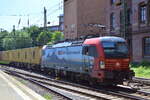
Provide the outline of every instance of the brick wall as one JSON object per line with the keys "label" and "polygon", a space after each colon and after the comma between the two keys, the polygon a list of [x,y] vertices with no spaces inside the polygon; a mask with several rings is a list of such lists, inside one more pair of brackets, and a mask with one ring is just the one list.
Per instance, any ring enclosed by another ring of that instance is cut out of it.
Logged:
{"label": "brick wall", "polygon": [[133,37],[132,35],[133,39],[132,41],[133,49],[133,61],[136,62],[140,62],[144,60],[146,60],[150,61],[150,59],[146,57],[145,58],[143,53],[144,51],[144,46],[143,41],[144,37],[146,37],[150,36],[150,26],[146,23],[148,23],[148,19],[145,24],[140,24],[139,21],[139,5],[140,3],[144,3],[147,4],[148,0],[132,0],[132,7],[133,5],[132,10],[132,33]]}
{"label": "brick wall", "polygon": [[[64,30],[65,38],[69,38],[74,39],[74,38],[89,34],[99,34],[100,36],[105,35],[122,36],[122,33],[120,33],[120,13],[123,9],[123,5],[120,5],[116,6],[116,4],[111,5],[110,2],[110,0],[67,0],[69,1],[65,2],[64,11],[65,11],[64,16],[65,23],[64,24]],[[146,24],[149,22],[147,22],[143,25],[139,24],[139,4],[142,2],[146,3],[149,1],[147,0],[127,0],[127,5],[128,5],[127,9],[131,8],[131,17],[130,15],[131,21],[131,25],[132,26],[128,27],[132,29],[128,32],[128,34],[132,34],[132,45],[133,51],[132,49],[133,57],[133,61],[138,62],[140,62],[145,59],[147,59],[143,57],[143,45],[142,41],[144,37],[150,36],[150,25]],[[114,13],[115,17],[115,30],[113,31],[110,30],[110,14],[113,13]],[[106,26],[106,30],[102,30],[99,28],[88,26],[87,25],[89,24],[101,24]],[[120,1],[121,0],[116,0],[116,3]],[[131,39],[130,37],[129,40]]]}
{"label": "brick wall", "polygon": [[64,34],[66,39],[70,39],[71,37],[71,39],[77,37],[77,33],[76,35],[77,31],[77,0],[69,0],[65,2],[64,5],[64,13],[65,11],[64,16]]}
{"label": "brick wall", "polygon": [[64,21],[65,19],[64,27],[65,25],[64,30],[65,38],[74,38],[89,34],[98,34],[103,35],[101,34],[105,32],[106,31],[99,28],[95,27],[88,26],[90,25],[88,24],[99,24],[103,25],[107,27],[106,20],[107,22],[107,14],[106,16],[107,9],[106,5],[107,5],[109,0],[68,0],[64,5]]}

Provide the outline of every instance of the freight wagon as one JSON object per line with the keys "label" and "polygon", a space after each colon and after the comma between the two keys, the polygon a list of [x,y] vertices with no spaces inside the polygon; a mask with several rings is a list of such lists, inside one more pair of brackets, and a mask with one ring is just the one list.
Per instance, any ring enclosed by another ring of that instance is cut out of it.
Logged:
{"label": "freight wagon", "polygon": [[27,48],[14,50],[2,51],[0,53],[0,60],[3,61],[11,63],[9,64],[13,66],[26,67],[34,69],[37,67],[40,67],[41,55],[41,53],[42,47],[34,47],[30,48]]}

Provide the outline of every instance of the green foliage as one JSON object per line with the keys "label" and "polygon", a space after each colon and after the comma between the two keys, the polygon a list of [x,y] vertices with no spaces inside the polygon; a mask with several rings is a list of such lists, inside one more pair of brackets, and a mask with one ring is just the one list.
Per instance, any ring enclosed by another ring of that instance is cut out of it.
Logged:
{"label": "green foliage", "polygon": [[144,60],[140,63],[131,63],[131,67],[135,68],[138,67],[142,66],[145,67],[150,67],[150,62]]}
{"label": "green foliage", "polygon": [[136,78],[137,77],[150,78],[150,63],[146,61],[142,61],[141,63],[135,64],[131,64],[131,69],[134,70]]}
{"label": "green foliage", "polygon": [[5,49],[3,50],[7,50],[16,49],[23,48],[32,46],[32,41],[28,33],[26,32],[20,31],[16,31],[15,34],[12,32],[7,35],[3,40],[3,46]]}
{"label": "green foliage", "polygon": [[36,26],[32,26],[29,28],[25,29],[25,31],[27,31],[30,35],[30,36],[32,39],[32,46],[37,46],[38,44],[37,43],[37,39],[38,35],[43,31],[38,27]]}
{"label": "green foliage", "polygon": [[137,67],[133,67],[130,69],[134,70],[136,78],[137,77],[150,78],[150,66],[148,67],[149,66],[143,67],[145,66],[141,66]]}
{"label": "green foliage", "polygon": [[52,38],[53,43],[54,42],[59,41],[64,39],[64,36],[61,32],[57,31],[53,33]]}
{"label": "green foliage", "polygon": [[144,59],[141,63],[142,66],[150,66],[150,62],[149,62],[145,60]]}
{"label": "green foliage", "polygon": [[8,32],[7,31],[4,31],[0,32],[0,51],[4,50],[3,45],[3,38],[5,38],[8,34]]}
{"label": "green foliage", "polygon": [[47,100],[52,100],[52,95],[48,94],[44,94],[44,96],[43,97]]}
{"label": "green foliage", "polygon": [[52,44],[57,41],[63,40],[64,36],[61,32],[55,31],[57,32],[51,32],[42,28],[40,28],[36,26],[32,26],[28,28],[24,27],[23,29],[10,32],[5,31],[1,32],[0,33],[0,51],[5,50],[10,50],[15,49],[26,48],[30,47],[39,46],[39,45],[41,46],[47,44]]}
{"label": "green foliage", "polygon": [[3,46],[4,50],[8,50],[15,49],[15,44],[16,46],[15,41],[15,40],[11,38],[4,38],[3,41]]}
{"label": "green foliage", "polygon": [[44,45],[48,43],[49,42],[51,42],[52,34],[51,32],[45,31],[43,32],[42,32],[38,35],[37,40],[38,45]]}
{"label": "green foliage", "polygon": [[135,63],[131,63],[130,66],[135,68],[140,66],[138,65],[140,64]]}

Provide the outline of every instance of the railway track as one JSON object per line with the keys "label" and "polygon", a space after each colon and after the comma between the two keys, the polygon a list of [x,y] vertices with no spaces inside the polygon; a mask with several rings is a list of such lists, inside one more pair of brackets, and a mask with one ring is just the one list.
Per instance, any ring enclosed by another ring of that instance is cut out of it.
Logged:
{"label": "railway track", "polygon": [[[86,90],[84,90],[84,91],[76,87],[67,86],[65,85],[69,83],[63,84],[66,82],[60,82],[56,80],[42,77],[37,76],[33,75],[31,75],[19,72],[7,70],[5,68],[4,72],[5,72],[12,75],[23,78],[24,79],[32,82],[43,87],[48,89],[50,88],[57,93],[59,94],[58,90],[57,92],[56,92],[56,88],[68,91],[72,93],[79,94],[82,96],[80,98],[82,99],[83,96],[87,98],[88,99],[98,99],[109,100],[111,99],[112,100],[116,98],[112,96],[113,97],[107,97],[109,96],[104,94],[100,93],[102,94],[98,93],[96,96],[96,92],[93,91],[92,92],[86,92]],[[74,98],[66,96],[64,97],[68,97],[66,98],[73,100]],[[95,93],[91,93],[93,92],[94,92]],[[66,94],[68,94],[67,92]],[[61,93],[60,95],[62,95]]]}
{"label": "railway track", "polygon": [[135,77],[133,77],[132,81],[128,82],[125,82],[126,85],[131,87],[132,88],[137,90],[141,92],[142,93],[143,92],[144,94],[144,91],[147,91],[147,95],[150,95],[150,79],[141,78]]}
{"label": "railway track", "polygon": [[141,78],[137,77],[134,77],[133,80],[135,82],[142,83],[140,84],[150,85],[150,79]]}
{"label": "railway track", "polygon": [[[95,99],[102,99],[106,100],[121,99],[119,98],[123,99],[142,100],[150,100],[148,99],[150,95],[148,93],[144,92],[141,93],[140,91],[131,89],[130,88],[120,87],[121,86],[105,88],[101,87],[97,88],[97,89],[85,86],[80,85],[78,84],[74,84],[69,82],[65,82],[60,80],[50,79],[52,78],[47,78],[47,77],[35,74],[32,74],[27,72],[13,71],[9,69],[9,70],[6,68],[2,68],[2,70],[9,74],[14,75],[18,77],[20,77],[24,79],[32,82],[41,86],[45,88],[50,89],[55,92],[57,93],[59,92],[55,90],[59,90],[68,91],[71,93],[80,95],[82,97],[86,97],[88,99],[94,98]],[[74,98],[70,96],[68,96],[64,95],[69,93],[58,93],[69,99],[74,99]],[[145,96],[142,95],[144,94]]]}

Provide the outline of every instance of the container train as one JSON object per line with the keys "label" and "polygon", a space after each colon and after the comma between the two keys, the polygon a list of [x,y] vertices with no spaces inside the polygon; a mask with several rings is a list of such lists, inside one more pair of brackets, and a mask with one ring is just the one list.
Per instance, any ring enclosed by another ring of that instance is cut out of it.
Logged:
{"label": "container train", "polygon": [[53,75],[61,77],[65,77],[76,80],[85,80],[89,82],[90,83],[94,83],[107,85],[108,84],[122,84],[124,80],[127,80],[132,79],[133,75],[134,77],[134,72],[129,68],[130,58],[129,50],[128,50],[126,42],[123,38],[110,36],[108,37],[100,37],[87,39],[78,41],[74,41],[58,43],[53,45],[48,45],[41,47],[37,47],[21,49],[14,50],[2,51],[0,53],[0,60],[9,62],[10,65],[21,67],[25,67],[34,70],[40,69],[40,70],[51,73],[51,75]]}

